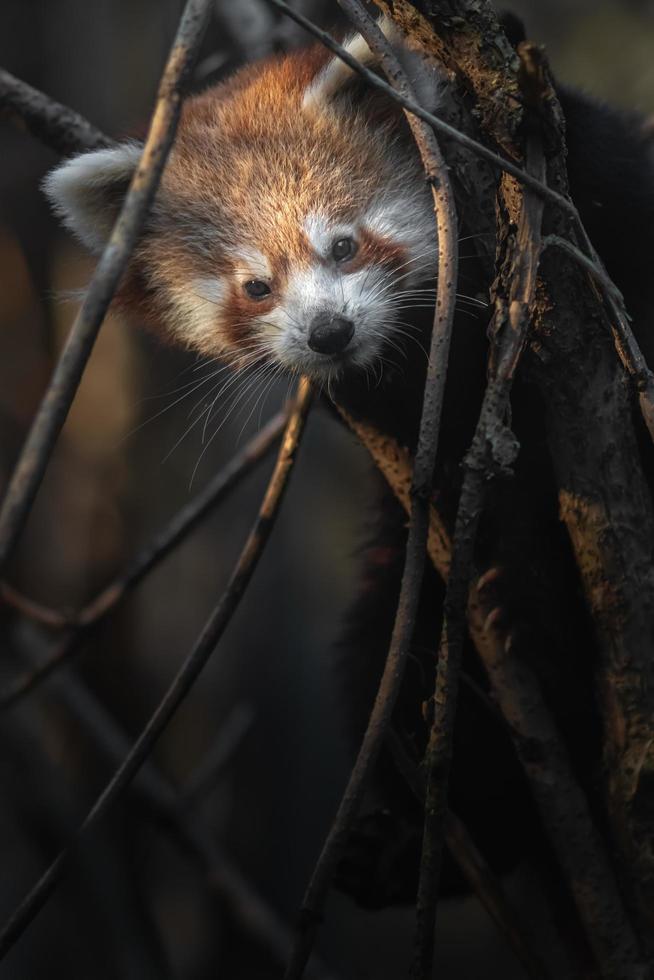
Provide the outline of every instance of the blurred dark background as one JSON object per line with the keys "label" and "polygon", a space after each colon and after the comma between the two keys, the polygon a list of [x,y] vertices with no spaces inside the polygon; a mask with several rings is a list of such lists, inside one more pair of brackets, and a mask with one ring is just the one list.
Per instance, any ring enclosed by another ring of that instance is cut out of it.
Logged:
{"label": "blurred dark background", "polygon": [[[206,672],[157,748],[156,764],[180,787],[216,749],[228,748],[229,759],[198,806],[204,822],[250,883],[284,921],[291,924],[348,773],[331,652],[356,576],[356,551],[365,531],[370,479],[365,454],[323,411],[315,411],[277,528],[246,597]],[[166,348],[114,315],[105,324],[10,572],[11,584],[47,606],[74,611],[97,591],[160,525],[195,494],[281,403],[287,390],[285,383],[266,393],[228,390],[205,433],[194,421],[204,392],[181,387],[210,373],[193,356]],[[0,911],[3,920],[70,835],[113,769],[80,709],[80,697],[101,724],[102,710],[131,738],[141,729],[222,590],[255,513],[271,464],[270,458],[129,597],[67,672],[0,716],[0,838],[3,842]],[[127,800],[104,825],[0,971],[1,980],[176,978],[269,978],[281,972],[161,828]],[[88,281],[94,262],[56,225],[39,190],[39,181],[57,158],[39,144],[3,123],[0,132],[0,486],[5,483],[77,307],[74,293]],[[4,0],[0,14],[0,65],[75,108],[112,136],[143,131],[182,6],[179,0]],[[654,113],[654,4],[645,0],[522,0],[506,5],[524,17],[531,37],[546,44],[556,75],[623,106]],[[342,978],[394,978],[405,975],[413,927],[412,910],[365,913],[334,893],[318,946],[325,962]],[[249,58],[305,41],[300,31],[257,0],[218,0],[195,75],[198,87],[223,76]],[[438,975],[448,980],[521,978],[522,972],[474,898],[447,902],[439,913]],[[42,627],[22,625],[7,610],[0,680],[6,683],[52,648],[52,635]],[[328,28],[336,22],[335,3],[313,0],[296,4]],[[529,885],[518,873],[508,884],[518,898]]]}

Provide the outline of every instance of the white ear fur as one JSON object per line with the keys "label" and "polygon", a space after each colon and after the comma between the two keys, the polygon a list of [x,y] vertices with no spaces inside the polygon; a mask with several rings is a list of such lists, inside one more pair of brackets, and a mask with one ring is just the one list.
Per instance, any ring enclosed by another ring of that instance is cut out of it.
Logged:
{"label": "white ear fur", "polygon": [[[393,20],[385,15],[378,20],[378,25],[391,43],[414,89],[416,98],[419,104],[429,111],[434,111],[440,104],[443,80],[434,65],[430,65],[424,57],[406,47]],[[303,100],[303,108],[323,108],[331,102],[351,83],[356,73],[335,55],[317,75],[306,89]],[[377,59],[361,35],[357,34],[349,38],[343,45],[350,54],[367,67],[375,66]]]}
{"label": "white ear fur", "polygon": [[[303,108],[315,107],[319,108],[332,101],[356,76],[354,70],[350,68],[339,57],[334,56],[321,70],[312,81],[305,92],[303,100]],[[349,54],[367,67],[376,62],[376,58],[366,42],[360,34],[350,36],[342,45]],[[392,39],[396,34],[396,29],[393,20],[383,15],[377,22],[388,39]]]}
{"label": "white ear fur", "polygon": [[43,189],[57,213],[61,216],[67,227],[74,232],[91,251],[100,252],[108,238],[121,202],[120,195],[131,178],[140,158],[142,147],[137,143],[125,143],[116,147],[89,152],[69,159],[47,175],[43,182]]}

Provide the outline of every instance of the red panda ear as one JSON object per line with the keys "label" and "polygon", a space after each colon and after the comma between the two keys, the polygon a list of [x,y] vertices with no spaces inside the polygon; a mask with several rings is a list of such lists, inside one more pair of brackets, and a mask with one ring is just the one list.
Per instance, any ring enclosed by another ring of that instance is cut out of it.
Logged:
{"label": "red panda ear", "polygon": [[43,183],[44,192],[69,229],[73,231],[92,252],[100,252],[109,236],[142,151],[141,145],[137,143],[126,143],[116,147],[90,152],[69,159],[47,175]]}
{"label": "red panda ear", "polygon": [[[323,108],[340,97],[349,94],[348,90],[360,81],[360,76],[335,55],[321,69],[308,86],[303,96],[303,108]],[[351,55],[368,68],[373,68],[378,60],[360,34],[355,34],[343,42],[343,46]],[[392,40],[396,34],[396,29],[392,20],[384,16],[378,22],[385,35]]]}
{"label": "red panda ear", "polygon": [[[348,67],[341,59],[335,56],[328,61],[309,84],[304,92],[303,108],[322,110],[344,98],[354,101],[363,98],[367,100],[367,114],[380,122],[393,113],[398,116],[400,110],[387,96],[376,91],[356,72]],[[392,18],[384,16],[379,19],[378,24],[392,45],[398,58],[412,85],[417,101],[427,110],[434,111],[442,101],[442,91],[445,84],[445,73],[435,61],[407,47]],[[344,43],[346,50],[369,69],[377,69],[378,61],[361,35],[357,33]]]}

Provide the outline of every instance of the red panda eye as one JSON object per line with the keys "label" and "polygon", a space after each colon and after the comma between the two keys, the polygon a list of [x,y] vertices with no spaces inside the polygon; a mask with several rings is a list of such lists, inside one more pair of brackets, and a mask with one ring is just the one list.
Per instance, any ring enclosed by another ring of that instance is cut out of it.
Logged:
{"label": "red panda eye", "polygon": [[332,255],[335,260],[340,262],[353,257],[357,250],[357,244],[352,238],[346,237],[333,242],[332,251]]}
{"label": "red panda eye", "polygon": [[268,284],[261,280],[252,280],[244,283],[244,288],[250,298],[259,300],[271,294],[271,290]]}

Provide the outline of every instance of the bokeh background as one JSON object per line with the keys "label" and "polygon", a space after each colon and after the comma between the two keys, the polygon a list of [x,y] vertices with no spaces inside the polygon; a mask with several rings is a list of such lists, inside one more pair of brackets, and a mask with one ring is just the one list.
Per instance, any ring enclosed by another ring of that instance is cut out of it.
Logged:
{"label": "bokeh background", "polygon": [[[365,536],[371,480],[364,452],[321,410],[314,412],[281,518],[247,595],[208,669],[156,750],[156,764],[180,788],[217,752],[227,757],[198,806],[203,821],[249,882],[286,923],[292,922],[348,772],[332,651],[357,575],[357,548]],[[112,315],[106,322],[8,576],[12,585],[51,608],[73,611],[86,602],[167,519],[194,495],[284,400],[285,383],[264,392],[230,389],[219,401],[209,426],[194,424],[209,388],[182,387],[212,370],[187,353],[166,349],[136,326]],[[270,458],[124,602],[70,669],[0,716],[0,917],[4,918],[70,835],[112,770],[80,711],[80,696],[99,718],[104,710],[130,739],[141,729],[222,590],[256,510],[270,467]],[[280,976],[280,970],[212,892],[211,883],[129,799],[104,824],[93,847],[76,862],[62,887],[0,969],[1,980],[175,978],[247,980]],[[56,157],[33,139],[0,121],[0,486],[4,485],[77,308],[77,293],[89,279],[94,263],[56,224],[38,187]],[[178,0],[4,0],[0,13],[0,64],[117,136],[143,131],[182,6]],[[654,113],[654,3],[644,0],[518,0],[504,5],[524,17],[531,37],[545,43],[556,75],[624,107]],[[342,978],[384,980],[406,975],[412,932],[412,910],[365,912],[334,893],[318,946],[324,960]],[[218,0],[195,75],[198,88],[229,73],[245,60],[305,41],[300,31],[257,0]],[[522,972],[474,898],[446,902],[439,914],[438,975],[449,980],[519,979]],[[5,609],[0,679],[4,685],[52,647],[53,635],[42,627],[22,625]],[[325,0],[295,4],[328,28],[337,21],[336,4]],[[528,884],[518,873],[508,884],[519,899]],[[534,930],[547,931],[538,909],[529,910]]]}

